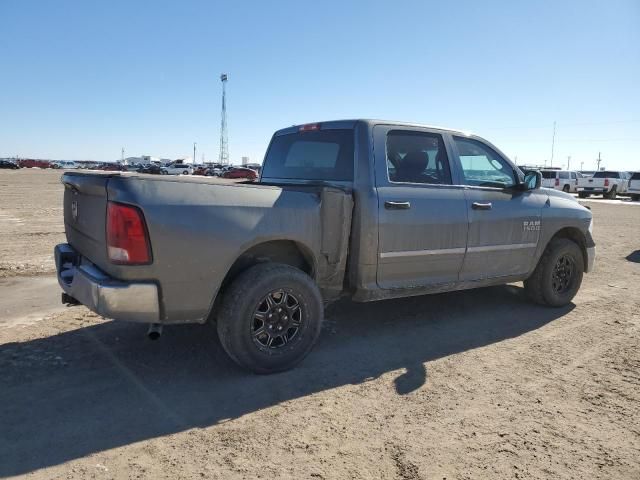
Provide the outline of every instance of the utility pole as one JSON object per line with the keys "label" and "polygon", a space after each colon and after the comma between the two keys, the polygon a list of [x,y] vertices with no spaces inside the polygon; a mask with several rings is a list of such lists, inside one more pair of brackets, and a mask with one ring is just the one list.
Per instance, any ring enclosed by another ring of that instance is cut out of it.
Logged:
{"label": "utility pole", "polygon": [[195,165],[197,161],[196,160],[196,148],[197,144],[195,141],[193,144],[193,164]]}
{"label": "utility pole", "polygon": [[584,170],[583,169],[584,161],[581,161],[580,171]]}
{"label": "utility pole", "polygon": [[125,150],[123,146],[121,149],[121,161],[123,165],[124,163],[124,158]]}
{"label": "utility pole", "polygon": [[597,166],[597,171],[601,170],[600,169],[601,157],[601,152],[598,153]]}
{"label": "utility pole", "polygon": [[556,132],[556,121],[554,121],[553,124],[553,134],[552,139],[551,154],[550,167],[553,167],[554,152],[554,148]]}
{"label": "utility pole", "polygon": [[219,163],[225,165],[229,163],[228,140],[227,128],[226,111],[226,83],[228,80],[228,75],[224,73],[220,74],[220,79],[222,83],[222,102],[221,119],[220,142]]}
{"label": "utility pole", "polygon": [[571,156],[568,156],[567,163],[567,170],[570,170],[570,164]]}

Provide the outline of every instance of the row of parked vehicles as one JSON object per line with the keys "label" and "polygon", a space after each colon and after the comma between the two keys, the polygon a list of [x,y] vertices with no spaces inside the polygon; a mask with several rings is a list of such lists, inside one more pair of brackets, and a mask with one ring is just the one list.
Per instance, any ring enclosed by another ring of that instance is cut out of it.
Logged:
{"label": "row of parked vehicles", "polygon": [[67,170],[82,169],[109,171],[132,171],[142,173],[164,175],[190,175],[215,176],[224,178],[254,180],[258,178],[261,165],[253,164],[249,166],[236,166],[216,164],[208,164],[194,165],[181,162],[174,162],[167,164],[156,162],[145,164],[97,163],[80,163],[72,161],[56,161],[25,159],[15,161],[2,158],[0,162],[0,169],[38,168],[45,169],[63,169]]}
{"label": "row of parked vehicles", "polygon": [[125,166],[121,166],[126,170],[134,170],[140,173],[167,175],[188,175],[215,176],[224,178],[256,180],[258,176],[258,171],[253,168],[241,167],[228,165],[210,164],[195,165],[177,162],[166,165],[162,165],[157,163],[152,163],[143,165]]}
{"label": "row of parked vehicles", "polygon": [[561,190],[567,193],[577,193],[580,198],[587,198],[593,195],[603,195],[604,198],[610,199],[614,199],[619,195],[628,195],[635,201],[640,200],[640,172],[613,171],[609,170],[598,171],[590,175],[577,171],[555,170],[542,170],[543,183],[543,187]]}

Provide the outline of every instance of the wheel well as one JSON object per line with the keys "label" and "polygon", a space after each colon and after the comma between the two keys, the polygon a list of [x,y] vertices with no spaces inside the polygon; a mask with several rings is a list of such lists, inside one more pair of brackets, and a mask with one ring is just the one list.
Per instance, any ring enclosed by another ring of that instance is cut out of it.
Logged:
{"label": "wheel well", "polygon": [[588,263],[588,258],[587,253],[586,240],[585,236],[580,229],[573,227],[565,227],[554,234],[549,243],[557,238],[565,238],[573,241],[580,247],[583,257],[584,267],[586,270]]}
{"label": "wheel well", "polygon": [[280,263],[292,266],[301,270],[313,278],[315,274],[315,269],[313,258],[309,252],[302,246],[293,241],[287,240],[278,240],[274,241],[269,241],[253,246],[241,254],[236,260],[230,268],[222,282],[219,289],[212,309],[212,313],[217,310],[217,305],[220,301],[222,297],[221,293],[227,288],[240,273],[257,264],[268,262]]}

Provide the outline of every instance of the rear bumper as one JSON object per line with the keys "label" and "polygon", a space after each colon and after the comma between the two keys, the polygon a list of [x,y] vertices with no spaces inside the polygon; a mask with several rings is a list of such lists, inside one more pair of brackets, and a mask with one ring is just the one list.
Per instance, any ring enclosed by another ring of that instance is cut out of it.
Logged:
{"label": "rear bumper", "polygon": [[577,190],[578,192],[591,193],[608,193],[609,189],[608,188],[590,187],[578,187]]}
{"label": "rear bumper", "polygon": [[158,288],[154,283],[129,283],[116,280],[104,273],[83,257],[68,244],[58,244],[54,250],[58,281],[61,287],[66,293],[91,310],[106,318],[136,322],[155,323],[159,321],[160,316]]}

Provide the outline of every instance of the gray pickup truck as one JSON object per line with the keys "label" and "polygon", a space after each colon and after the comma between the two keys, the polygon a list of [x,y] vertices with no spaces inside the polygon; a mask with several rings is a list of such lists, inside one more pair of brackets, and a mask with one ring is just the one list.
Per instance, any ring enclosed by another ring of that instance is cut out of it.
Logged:
{"label": "gray pickup truck", "polygon": [[132,173],[64,173],[64,218],[67,241],[54,249],[64,303],[81,303],[106,318],[150,323],[150,333],[157,336],[163,324],[215,321],[223,349],[240,365],[257,373],[269,373],[289,369],[308,354],[320,334],[324,305],[344,295],[361,302],[481,287],[522,281],[533,302],[557,307],[570,303],[580,286],[584,272],[591,270],[595,256],[591,212],[564,192],[541,188],[540,172],[523,173],[487,140],[459,131],[398,122],[352,120],[317,123],[281,129],[272,136],[258,183],[225,183],[211,178],[151,176]]}

